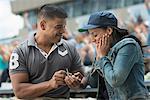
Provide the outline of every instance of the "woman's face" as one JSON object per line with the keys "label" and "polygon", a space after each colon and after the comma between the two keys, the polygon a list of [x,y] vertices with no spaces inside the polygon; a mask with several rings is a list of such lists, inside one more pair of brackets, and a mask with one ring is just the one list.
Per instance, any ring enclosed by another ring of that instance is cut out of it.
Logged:
{"label": "woman's face", "polygon": [[96,43],[97,44],[100,39],[102,39],[103,36],[107,36],[108,34],[107,29],[99,28],[94,28],[96,29],[91,29],[90,28],[89,33],[91,36],[92,42]]}

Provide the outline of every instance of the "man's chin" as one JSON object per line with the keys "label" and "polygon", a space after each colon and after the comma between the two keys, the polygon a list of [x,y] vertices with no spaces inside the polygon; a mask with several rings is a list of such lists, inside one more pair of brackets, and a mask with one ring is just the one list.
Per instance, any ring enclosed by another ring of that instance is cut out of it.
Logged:
{"label": "man's chin", "polygon": [[61,40],[61,38],[56,41],[55,42],[55,43],[59,43]]}

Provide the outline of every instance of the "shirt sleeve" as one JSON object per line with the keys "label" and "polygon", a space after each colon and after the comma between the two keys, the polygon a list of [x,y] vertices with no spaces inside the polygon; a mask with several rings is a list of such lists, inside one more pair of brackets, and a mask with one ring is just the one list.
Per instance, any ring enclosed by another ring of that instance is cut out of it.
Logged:
{"label": "shirt sleeve", "polygon": [[137,49],[136,45],[132,44],[128,44],[124,46],[118,51],[114,64],[112,64],[110,60],[106,57],[102,57],[98,62],[98,64],[100,68],[100,69],[103,73],[105,78],[109,84],[113,87],[115,87],[119,86],[124,83],[124,82],[127,78],[129,74],[130,73],[132,68],[137,60],[138,56]]}
{"label": "shirt sleeve", "polygon": [[27,68],[25,58],[25,56],[22,50],[22,49],[17,47],[16,50],[15,48],[11,55],[9,63],[9,73],[12,74],[23,72],[27,72]]}
{"label": "shirt sleeve", "polygon": [[71,51],[72,55],[73,58],[72,59],[71,71],[75,71],[80,69],[82,67],[81,63],[81,59],[78,52],[77,51],[75,47],[72,47],[72,53]]}

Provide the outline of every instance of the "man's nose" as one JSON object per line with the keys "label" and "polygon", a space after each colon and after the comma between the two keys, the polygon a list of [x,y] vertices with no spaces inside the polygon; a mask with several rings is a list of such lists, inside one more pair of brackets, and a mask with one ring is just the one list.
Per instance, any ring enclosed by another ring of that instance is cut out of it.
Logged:
{"label": "man's nose", "polygon": [[62,34],[66,32],[66,28],[62,28],[60,32],[61,34],[62,32]]}

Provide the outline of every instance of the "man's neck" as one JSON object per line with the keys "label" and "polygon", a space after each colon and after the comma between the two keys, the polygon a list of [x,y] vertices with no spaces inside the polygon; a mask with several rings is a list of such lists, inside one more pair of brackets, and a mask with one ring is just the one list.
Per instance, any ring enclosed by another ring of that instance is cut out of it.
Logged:
{"label": "man's neck", "polygon": [[37,33],[35,36],[35,40],[37,44],[38,47],[46,52],[49,52],[51,48],[54,44],[55,43],[51,43],[47,40],[41,35],[39,36]]}

